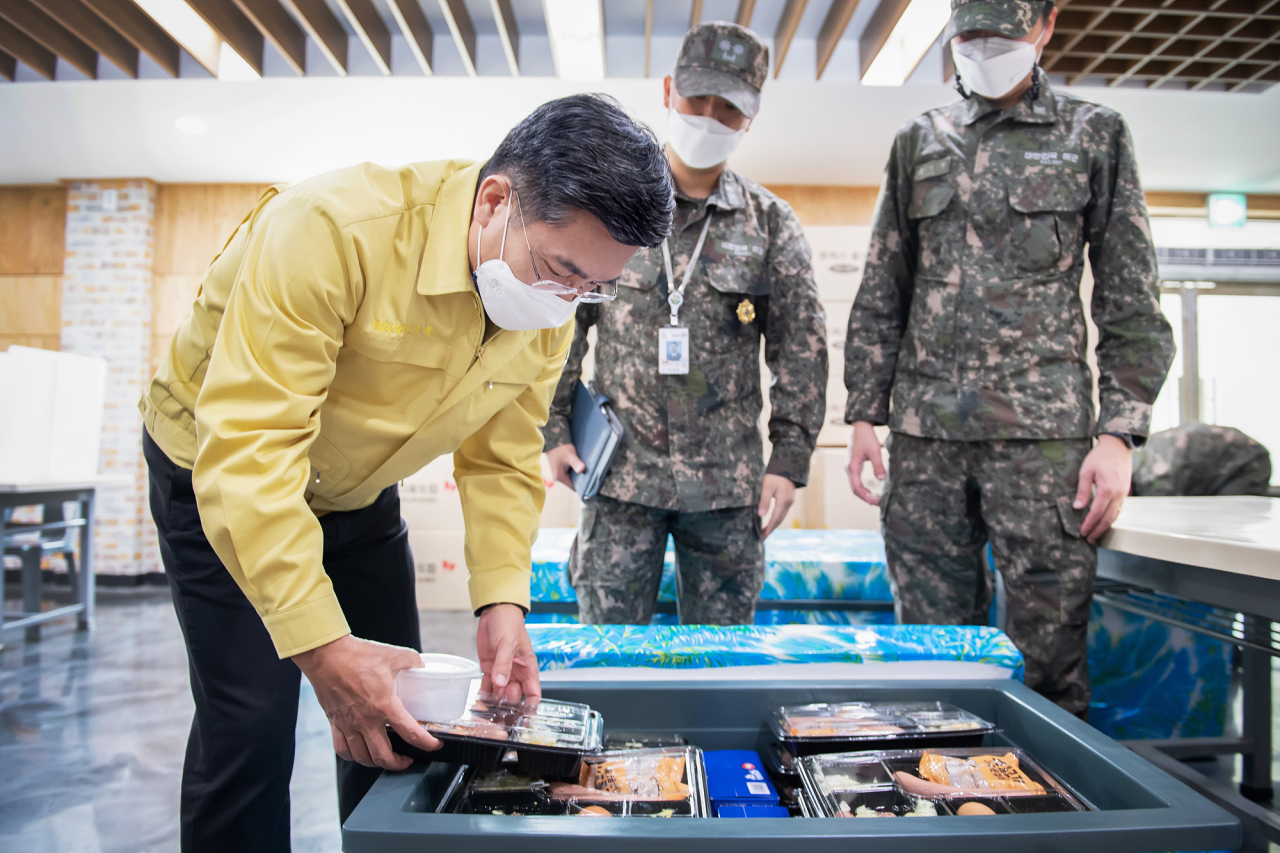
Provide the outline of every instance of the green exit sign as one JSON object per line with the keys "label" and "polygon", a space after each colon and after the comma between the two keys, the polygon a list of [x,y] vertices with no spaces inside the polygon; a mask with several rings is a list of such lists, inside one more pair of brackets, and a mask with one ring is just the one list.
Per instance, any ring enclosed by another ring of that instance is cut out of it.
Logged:
{"label": "green exit sign", "polygon": [[1207,200],[1208,220],[1209,227],[1243,227],[1247,220],[1247,200],[1245,195],[1240,193],[1210,193]]}

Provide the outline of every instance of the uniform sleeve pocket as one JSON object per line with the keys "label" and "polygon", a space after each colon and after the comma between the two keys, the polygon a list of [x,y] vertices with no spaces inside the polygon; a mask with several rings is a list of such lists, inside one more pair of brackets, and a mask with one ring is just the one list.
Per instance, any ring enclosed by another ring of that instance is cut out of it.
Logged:
{"label": "uniform sleeve pocket", "polygon": [[938,215],[945,210],[951,201],[955,193],[954,187],[948,183],[942,182],[922,182],[914,185],[908,216],[911,219],[922,219]]}
{"label": "uniform sleeve pocket", "polygon": [[1060,496],[1056,501],[1058,512],[1064,531],[1072,538],[1082,539],[1081,526],[1088,512],[1088,505],[1080,510],[1076,510],[1073,505],[1075,496]]}

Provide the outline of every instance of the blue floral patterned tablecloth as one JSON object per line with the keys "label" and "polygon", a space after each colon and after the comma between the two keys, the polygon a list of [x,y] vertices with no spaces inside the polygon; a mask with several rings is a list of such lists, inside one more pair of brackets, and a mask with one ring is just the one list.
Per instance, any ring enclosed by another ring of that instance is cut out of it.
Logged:
{"label": "blue floral patterned tablecloth", "polygon": [[[1088,654],[1093,688],[1090,722],[1105,733],[1116,738],[1157,738],[1222,735],[1227,714],[1230,673],[1229,645],[1095,602],[1089,628]],[[874,531],[785,529],[776,531],[766,542],[766,581],[760,597],[766,600],[891,600],[882,538]],[[840,631],[857,633],[864,628],[884,629],[893,626],[893,612],[756,609],[755,626],[766,632],[754,637],[743,654],[759,655],[775,649],[763,637],[789,637],[787,631],[770,635],[767,630],[787,626],[813,626],[815,633],[796,632],[795,637],[827,637],[831,643],[822,654],[848,654],[853,648]],[[532,599],[536,602],[574,602],[576,597],[567,580],[566,567],[574,529],[545,529],[533,549]],[[577,624],[575,614],[533,613],[527,621],[553,627]],[[675,602],[673,553],[669,548],[659,602]],[[662,654],[694,654],[699,652],[678,634],[663,637]],[[676,613],[658,613],[649,627],[679,625]],[[588,646],[593,651],[610,648],[604,638]],[[645,636],[626,634],[628,649]],[[565,658],[554,666],[588,665]],[[644,644],[634,654],[642,658],[651,648]],[[905,626],[898,631],[940,630]],[[606,652],[617,662],[621,651]],[[716,654],[732,652],[713,646]],[[584,650],[572,659],[581,662]],[[656,665],[612,663],[599,665]]]}
{"label": "blue floral patterned tablecloth", "polygon": [[832,663],[874,663],[912,661],[959,661],[993,664],[1010,670],[1010,678],[1022,678],[1023,656],[1004,633],[994,628],[967,626],[824,626],[802,625],[774,626],[656,626],[530,624],[529,632],[542,670],[600,667],[652,667],[680,669],[779,664]]}
{"label": "blue floral patterned tablecloth", "polygon": [[[779,529],[766,540],[766,579],[759,598],[766,600],[795,600],[799,599],[892,601],[882,537],[874,531]],[[568,581],[566,567],[575,529],[545,528],[532,549],[532,600],[536,602],[574,602],[577,596]],[[820,625],[892,625],[894,620],[892,612],[838,611],[757,610],[756,625],[815,624]],[[658,602],[675,602],[674,552],[669,540]],[[530,622],[561,624],[575,623],[577,617],[565,614],[532,614]],[[652,624],[679,624],[676,614],[656,614]]]}
{"label": "blue floral patterned tablecloth", "polygon": [[[1088,653],[1092,693],[1089,722],[1106,734],[1116,739],[1127,739],[1223,736],[1225,730],[1230,686],[1232,648],[1228,644],[1147,617],[1129,613],[1102,602],[1094,602],[1089,627]],[[1182,604],[1170,608],[1206,609],[1204,605]]]}

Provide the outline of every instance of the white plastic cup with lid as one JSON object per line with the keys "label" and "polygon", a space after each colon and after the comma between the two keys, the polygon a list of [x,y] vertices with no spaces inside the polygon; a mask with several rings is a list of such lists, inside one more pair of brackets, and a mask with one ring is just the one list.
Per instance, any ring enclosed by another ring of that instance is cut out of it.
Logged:
{"label": "white plastic cup with lid", "polygon": [[401,670],[396,679],[397,694],[410,714],[419,722],[447,722],[461,717],[466,710],[471,681],[482,674],[479,664],[466,658],[445,654],[423,653],[421,667]]}

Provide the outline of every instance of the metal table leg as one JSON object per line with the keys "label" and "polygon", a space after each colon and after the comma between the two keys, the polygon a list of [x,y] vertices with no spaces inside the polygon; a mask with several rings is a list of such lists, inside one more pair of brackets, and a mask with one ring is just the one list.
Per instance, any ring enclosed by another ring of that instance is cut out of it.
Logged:
{"label": "metal table leg", "polygon": [[78,496],[85,523],[80,529],[79,592],[79,602],[84,605],[77,617],[77,628],[86,631],[92,630],[95,616],[96,587],[93,563],[93,544],[95,491],[91,490]]}
{"label": "metal table leg", "polygon": [[[41,567],[42,549],[38,544],[32,547],[25,548],[22,553],[22,580],[23,610],[24,616],[41,612]],[[40,629],[38,624],[26,626],[24,635],[27,642],[35,642],[40,640]]]}
{"label": "metal table leg", "polygon": [[[1270,802],[1274,795],[1271,773],[1272,761],[1272,701],[1271,656],[1261,649],[1244,646],[1242,650],[1242,669],[1243,735],[1252,745],[1243,753],[1240,791],[1243,796],[1256,802]],[[1271,621],[1258,617],[1245,614],[1245,633],[1247,638],[1260,645],[1270,646]]]}

